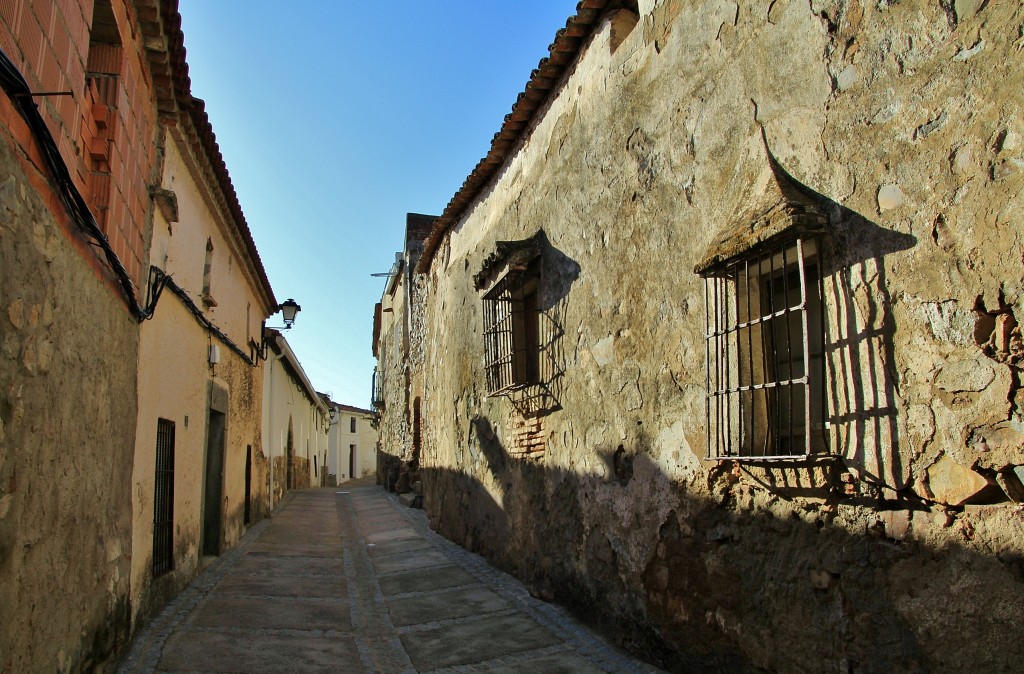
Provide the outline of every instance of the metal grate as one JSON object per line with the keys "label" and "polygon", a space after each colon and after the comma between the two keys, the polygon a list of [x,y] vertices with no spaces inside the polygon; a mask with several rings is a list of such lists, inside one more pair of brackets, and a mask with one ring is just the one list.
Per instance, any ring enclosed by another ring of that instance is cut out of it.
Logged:
{"label": "metal grate", "polygon": [[536,262],[527,268],[510,272],[483,297],[483,310],[485,353],[485,369],[489,395],[498,395],[520,387],[531,385],[540,381],[540,354],[539,267]]}
{"label": "metal grate", "polygon": [[173,568],[173,511],[175,423],[165,419],[159,419],[157,433],[154,502],[153,545],[153,573],[154,577],[164,574]]}
{"label": "metal grate", "polygon": [[801,239],[765,247],[708,271],[705,277],[706,327],[707,446],[709,459],[755,459],[762,460],[804,458],[824,448],[823,424],[824,396],[822,284],[816,239]]}

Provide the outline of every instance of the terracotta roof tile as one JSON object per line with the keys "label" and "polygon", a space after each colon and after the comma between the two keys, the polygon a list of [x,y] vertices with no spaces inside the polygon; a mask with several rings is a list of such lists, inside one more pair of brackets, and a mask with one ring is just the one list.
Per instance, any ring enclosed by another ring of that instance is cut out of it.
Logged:
{"label": "terracotta roof tile", "polygon": [[443,237],[461,216],[465,209],[487,184],[507,158],[509,153],[549,96],[554,92],[558,82],[574,62],[605,11],[628,4],[620,0],[580,0],[575,13],[557,33],[549,49],[549,56],[543,58],[531,74],[526,86],[517,99],[510,113],[505,116],[502,126],[493,138],[490,149],[473,170],[436,221],[433,230],[426,240],[424,253],[418,265],[418,271],[426,272]]}

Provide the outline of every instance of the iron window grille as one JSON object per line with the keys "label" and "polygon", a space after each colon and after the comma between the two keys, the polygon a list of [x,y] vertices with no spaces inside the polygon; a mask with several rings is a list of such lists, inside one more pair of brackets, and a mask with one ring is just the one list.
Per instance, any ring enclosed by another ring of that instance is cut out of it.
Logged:
{"label": "iron window grille", "polygon": [[153,536],[152,570],[154,578],[172,570],[173,566],[173,503],[174,481],[175,425],[173,421],[158,419],[155,471]]}
{"label": "iron window grille", "polygon": [[767,243],[701,273],[705,278],[706,324],[706,416],[708,459],[772,460],[806,458],[825,449],[823,417],[825,407],[823,286],[818,237],[803,237]]}
{"label": "iron window grille", "polygon": [[539,292],[541,286],[540,257],[535,257],[530,262],[514,265],[483,297],[483,331],[485,346],[484,357],[488,395],[496,396],[539,383],[541,378],[540,355],[541,348]]}

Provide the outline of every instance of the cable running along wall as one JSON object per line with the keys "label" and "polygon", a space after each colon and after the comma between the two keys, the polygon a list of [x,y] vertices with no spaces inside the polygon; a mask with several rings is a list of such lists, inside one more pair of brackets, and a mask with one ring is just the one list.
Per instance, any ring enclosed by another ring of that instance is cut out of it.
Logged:
{"label": "cable running along wall", "polygon": [[0,84],[26,122],[56,185],[58,195],[67,213],[78,228],[95,246],[102,250],[103,256],[113,273],[134,317],[140,322],[152,318],[162,290],[166,287],[182,301],[199,324],[251,366],[257,363],[204,315],[184,289],[174,282],[172,278],[156,266],[151,266],[145,306],[137,300],[135,286],[123,263],[117,255],[76,186],[53,138],[34,100],[29,85],[18,68],[5,52],[0,48]]}

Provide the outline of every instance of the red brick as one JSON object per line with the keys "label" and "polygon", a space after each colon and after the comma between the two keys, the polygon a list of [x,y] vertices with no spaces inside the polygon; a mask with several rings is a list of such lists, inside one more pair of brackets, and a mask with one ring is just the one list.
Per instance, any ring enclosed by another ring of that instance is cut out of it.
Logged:
{"label": "red brick", "polygon": [[23,74],[27,74],[27,70],[35,71],[39,64],[39,60],[43,42],[43,34],[38,22],[30,15],[26,15],[20,23],[20,27],[16,29],[20,48],[28,68],[22,68]]}
{"label": "red brick", "polygon": [[73,96],[65,96],[60,99],[58,106],[58,111],[66,130],[67,135],[72,139],[79,137],[81,116],[78,114],[79,110],[75,100]]}
{"label": "red brick", "polygon": [[54,16],[55,5],[54,0],[29,0],[30,8],[30,13],[35,16],[45,35],[50,35]]}
{"label": "red brick", "polygon": [[23,8],[23,0],[0,0],[0,17],[7,26],[16,31]]}
{"label": "red brick", "polygon": [[53,22],[54,25],[49,35],[51,46],[62,71],[66,69],[71,60],[71,39],[63,20],[58,19]]}
{"label": "red brick", "polygon": [[50,92],[54,92],[60,90],[61,82],[61,74],[58,62],[49,45],[44,45],[40,58],[40,83],[43,91]]}
{"label": "red brick", "polygon": [[117,75],[122,72],[123,62],[123,51],[120,46],[114,45],[100,44],[98,43],[90,46],[88,53],[88,67],[89,72]]}
{"label": "red brick", "polygon": [[7,28],[4,26],[0,28],[0,46],[13,60],[18,52],[15,40],[13,36]]}

